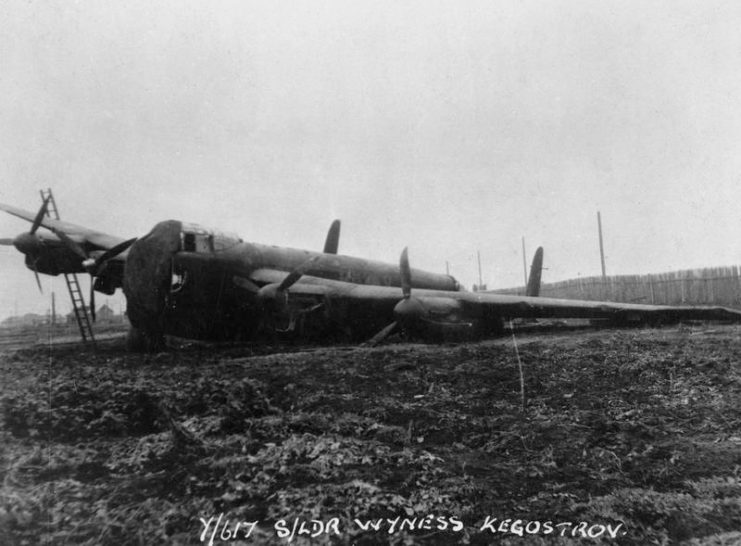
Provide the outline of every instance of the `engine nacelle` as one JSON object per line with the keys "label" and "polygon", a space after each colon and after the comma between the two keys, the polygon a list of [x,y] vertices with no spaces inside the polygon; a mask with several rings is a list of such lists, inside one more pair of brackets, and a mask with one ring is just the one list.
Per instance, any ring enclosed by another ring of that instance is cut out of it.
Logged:
{"label": "engine nacelle", "polygon": [[396,316],[403,328],[413,335],[426,339],[437,340],[454,340],[469,339],[475,337],[477,333],[477,325],[465,316],[463,304],[459,300],[443,297],[418,297],[412,296],[399,301],[394,310]]}

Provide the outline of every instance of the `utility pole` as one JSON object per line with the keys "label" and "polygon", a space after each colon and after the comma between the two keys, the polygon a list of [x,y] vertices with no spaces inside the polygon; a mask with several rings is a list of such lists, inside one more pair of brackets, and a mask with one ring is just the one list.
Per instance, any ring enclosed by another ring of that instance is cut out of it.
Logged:
{"label": "utility pole", "polygon": [[523,259],[524,281],[524,286],[527,287],[528,281],[527,261],[526,256],[526,255],[525,239],[523,235],[522,240],[522,251]]}
{"label": "utility pole", "polygon": [[601,217],[599,210],[597,213],[598,227],[599,242],[601,263],[602,279],[602,298],[606,300],[612,300],[612,291],[610,288],[610,295],[607,294],[608,290],[608,286],[606,274],[604,251],[602,230]]}
{"label": "utility pole", "polygon": [[599,211],[597,213],[598,227],[599,243],[601,263],[602,277],[604,281],[606,278],[606,273],[604,253],[603,240],[601,219],[601,215]]}
{"label": "utility pole", "polygon": [[479,281],[478,286],[478,290],[481,290],[487,288],[483,285],[482,274],[482,269],[481,264],[480,251],[477,250],[478,270]]}
{"label": "utility pole", "polygon": [[449,266],[449,262],[447,261],[445,262],[446,266],[446,275],[450,276]]}
{"label": "utility pole", "polygon": [[51,323],[52,327],[56,327],[56,317],[55,298],[55,294],[56,293],[52,292],[51,297]]}

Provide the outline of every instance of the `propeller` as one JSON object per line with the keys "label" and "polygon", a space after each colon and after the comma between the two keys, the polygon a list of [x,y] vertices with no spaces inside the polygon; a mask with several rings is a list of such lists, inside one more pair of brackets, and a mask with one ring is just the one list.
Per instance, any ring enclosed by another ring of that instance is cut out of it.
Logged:
{"label": "propeller", "polygon": [[30,232],[33,235],[38,229],[41,225],[43,218],[47,215],[48,204],[51,198],[51,195],[48,195],[44,200],[41,207],[33,221],[32,226]]}
{"label": "propeller", "polygon": [[409,299],[411,296],[412,281],[411,276],[411,270],[408,257],[408,249],[406,246],[402,252],[400,259],[400,268],[401,284],[403,296],[404,299]]}
{"label": "propeller", "polygon": [[10,245],[14,246],[27,257],[27,263],[31,263],[30,267],[34,272],[39,290],[43,293],[40,280],[37,269],[37,264],[40,258],[39,253],[43,244],[41,240],[35,233],[41,225],[44,217],[47,213],[48,206],[51,196],[47,196],[44,200],[39,210],[33,220],[31,228],[29,232],[24,232],[12,239],[8,238],[0,239],[0,245]]}
{"label": "propeller", "polygon": [[388,337],[391,333],[395,331],[398,325],[398,321],[393,321],[381,330],[370,339],[363,344],[365,345],[372,346],[376,345]]}
{"label": "propeller", "polygon": [[382,329],[367,342],[368,345],[376,345],[382,341],[398,328],[400,324],[402,325],[410,320],[420,316],[424,313],[424,309],[421,303],[418,299],[412,297],[412,281],[411,270],[408,257],[408,250],[405,246],[400,258],[400,272],[401,280],[402,298],[395,306],[393,311],[396,318],[397,319]]}
{"label": "propeller", "polygon": [[403,298],[394,308],[394,313],[398,321],[406,321],[421,316],[425,311],[423,305],[417,298],[413,298],[411,294],[412,290],[412,282],[411,269],[409,264],[407,248],[404,248],[400,260],[401,285]]}
{"label": "propeller", "polygon": [[88,253],[75,241],[69,237],[66,233],[58,229],[52,228],[51,231],[76,254],[82,258],[83,260],[87,260],[89,257]]}
{"label": "propeller", "polygon": [[82,264],[90,276],[90,292],[89,303],[92,319],[96,320],[94,288],[96,279],[104,269],[107,261],[123,252],[131,246],[138,238],[133,238],[122,242],[105,251],[96,258],[92,258],[85,250],[82,246],[71,238],[65,232],[51,227],[52,232],[71,250],[83,259]]}
{"label": "propeller", "polygon": [[96,258],[89,258],[83,261],[83,265],[90,274],[90,303],[91,315],[95,323],[96,320],[95,291],[94,289],[96,277],[103,272],[108,261],[128,249],[138,238],[131,238],[107,250],[102,254]]}
{"label": "propeller", "polygon": [[288,289],[300,279],[318,260],[321,256],[315,256],[302,263],[288,274],[280,283],[274,283],[266,285],[260,288],[257,293],[258,300],[263,303],[270,301],[276,302],[280,301],[283,305],[287,304]]}
{"label": "propeller", "polygon": [[261,288],[248,278],[236,275],[232,279],[235,285],[248,291],[254,294],[258,293]]}
{"label": "propeller", "polygon": [[400,259],[400,274],[402,298],[394,307],[393,312],[395,320],[380,331],[366,343],[375,345],[384,339],[400,326],[408,332],[424,337],[431,334],[435,336],[460,335],[469,335],[475,323],[459,319],[461,308],[460,302],[454,298],[449,298],[442,295],[417,297],[412,296],[412,277],[407,248],[402,251]]}
{"label": "propeller", "polygon": [[[284,314],[288,312],[290,316],[288,330],[292,330],[295,322],[295,318],[288,308],[288,291],[322,256],[315,256],[303,262],[293,270],[279,283],[274,283],[266,285],[258,289],[256,293],[256,297],[259,305],[264,309],[272,306],[272,312],[276,314]],[[252,281],[244,282],[245,278],[237,277],[234,279],[239,286],[251,290]]]}
{"label": "propeller", "polygon": [[43,294],[43,291],[39,275],[37,269],[37,264],[38,260],[39,259],[35,260],[33,266],[33,270],[39,291]]}
{"label": "propeller", "polygon": [[237,275],[231,277],[234,284],[256,295],[260,301],[264,303],[270,300],[275,300],[279,297],[285,297],[285,292],[303,276],[306,272],[320,257],[316,256],[301,264],[293,270],[279,283],[273,283],[260,287],[249,278]]}

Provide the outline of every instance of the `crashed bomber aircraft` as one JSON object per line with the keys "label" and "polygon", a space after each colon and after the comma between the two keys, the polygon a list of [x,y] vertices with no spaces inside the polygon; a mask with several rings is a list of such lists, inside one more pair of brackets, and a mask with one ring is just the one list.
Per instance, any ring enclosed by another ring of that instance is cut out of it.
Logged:
{"label": "crashed bomber aircraft", "polygon": [[[111,295],[117,287],[123,287],[132,329],[130,340],[136,348],[153,350],[162,347],[164,334],[187,338],[215,340],[250,339],[283,332],[309,339],[330,340],[348,339],[380,341],[397,328],[426,339],[469,339],[500,334],[506,319],[520,317],[608,319],[618,324],[670,322],[680,320],[741,320],[741,311],[720,307],[642,305],[466,292],[453,277],[410,268],[405,248],[399,266],[337,254],[339,222],[332,224],[323,253],[246,242],[237,236],[174,220],[162,221],[141,238],[127,240],[50,218],[46,213],[48,198],[36,214],[0,203],[0,209],[33,223],[30,231],[11,239],[0,239],[0,244],[12,244],[25,255],[26,265],[37,274],[89,272],[94,289]],[[37,232],[41,226],[53,233]]]}

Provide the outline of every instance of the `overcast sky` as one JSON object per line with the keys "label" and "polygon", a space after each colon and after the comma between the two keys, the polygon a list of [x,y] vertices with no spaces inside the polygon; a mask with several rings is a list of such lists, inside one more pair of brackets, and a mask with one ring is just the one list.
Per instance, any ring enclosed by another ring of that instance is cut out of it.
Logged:
{"label": "overcast sky", "polygon": [[[144,234],[159,220],[176,218],[239,233],[244,240],[320,250],[331,219],[343,219],[340,252],[394,262],[406,245],[414,267],[444,272],[448,260],[452,274],[469,287],[477,279],[476,252],[481,251],[484,281],[491,287],[516,286],[524,281],[520,239],[525,236],[529,258],[537,245],[545,246],[544,282],[601,273],[595,212],[602,212],[608,274],[641,273],[741,263],[741,4],[736,2],[620,1],[348,2],[296,2],[4,1],[0,17],[0,201],[35,211],[40,204],[39,188],[52,187],[63,219],[124,237]],[[14,310],[45,312],[53,288],[63,311],[69,307],[62,278],[43,277],[46,296],[39,295],[33,276],[14,247],[1,247],[0,320]],[[27,223],[0,212],[0,237],[11,237],[29,228]]]}

